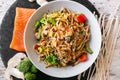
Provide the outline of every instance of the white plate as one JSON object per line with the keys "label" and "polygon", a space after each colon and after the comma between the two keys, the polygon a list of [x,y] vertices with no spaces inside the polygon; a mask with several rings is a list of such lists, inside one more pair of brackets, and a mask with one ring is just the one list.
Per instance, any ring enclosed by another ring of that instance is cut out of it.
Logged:
{"label": "white plate", "polygon": [[[100,26],[99,26],[97,21],[94,16],[87,8],[80,4],[76,2],[72,1],[52,1],[36,10],[36,12],[32,15],[27,24],[26,27],[24,35],[24,43],[26,52],[28,56],[32,62],[39,70],[48,75],[61,78],[65,78],[74,76],[79,74],[80,73],[84,72],[86,70],[93,64],[99,53],[99,52],[101,45],[101,33]],[[88,23],[90,26],[91,35],[90,46],[92,48],[93,52],[94,53],[90,55],[89,53],[88,58],[88,60],[86,62],[80,63],[77,65],[73,67],[74,66],[69,66],[65,68],[54,68],[56,67],[45,68],[45,64],[42,62],[44,61],[38,62],[38,56],[33,49],[33,45],[36,44],[36,41],[33,30],[34,29],[34,25],[37,20],[41,18],[44,13],[48,12],[52,12],[58,10],[59,10],[63,7],[65,7],[77,13],[80,13],[81,12],[85,14],[88,20]]]}

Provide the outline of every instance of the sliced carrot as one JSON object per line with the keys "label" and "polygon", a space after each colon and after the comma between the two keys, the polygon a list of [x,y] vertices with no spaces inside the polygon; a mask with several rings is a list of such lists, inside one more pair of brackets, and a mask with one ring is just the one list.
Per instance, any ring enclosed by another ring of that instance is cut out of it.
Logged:
{"label": "sliced carrot", "polygon": [[87,60],[88,59],[87,54],[88,53],[83,53],[78,59],[79,62],[83,62]]}
{"label": "sliced carrot", "polygon": [[24,44],[23,40],[23,36],[25,27],[28,20],[35,10],[36,9],[23,8],[17,7],[16,10],[16,14],[14,22],[14,27],[12,39],[10,46],[10,48],[15,50],[25,52]]}

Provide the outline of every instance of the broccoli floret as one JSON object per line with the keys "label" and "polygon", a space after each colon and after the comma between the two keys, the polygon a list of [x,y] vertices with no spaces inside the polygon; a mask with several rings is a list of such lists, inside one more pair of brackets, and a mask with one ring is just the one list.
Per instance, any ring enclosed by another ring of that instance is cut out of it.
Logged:
{"label": "broccoli floret", "polygon": [[55,55],[50,55],[50,53],[47,57],[46,55],[46,61],[51,64],[53,65],[57,65],[58,63],[58,61]]}
{"label": "broccoli floret", "polygon": [[20,71],[24,73],[28,72],[30,69],[32,65],[32,64],[28,58],[26,58],[20,62],[17,67],[19,70]]}
{"label": "broccoli floret", "polygon": [[32,64],[31,71],[33,73],[37,73],[38,71],[38,69],[33,65]]}
{"label": "broccoli floret", "polygon": [[22,61],[26,61],[30,63],[31,63],[31,62],[28,57],[26,58]]}
{"label": "broccoli floret", "polygon": [[25,79],[28,80],[35,80],[36,78],[36,74],[34,74],[29,72],[25,74]]}

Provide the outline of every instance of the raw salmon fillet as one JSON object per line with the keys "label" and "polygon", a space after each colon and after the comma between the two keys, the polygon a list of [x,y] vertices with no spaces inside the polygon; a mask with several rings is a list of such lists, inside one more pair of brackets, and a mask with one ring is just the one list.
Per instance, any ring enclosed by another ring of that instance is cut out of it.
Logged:
{"label": "raw salmon fillet", "polygon": [[16,10],[16,14],[14,22],[14,27],[12,39],[10,46],[10,48],[15,50],[25,52],[24,44],[23,39],[24,31],[26,24],[28,20],[35,10],[36,9],[24,8],[17,7]]}

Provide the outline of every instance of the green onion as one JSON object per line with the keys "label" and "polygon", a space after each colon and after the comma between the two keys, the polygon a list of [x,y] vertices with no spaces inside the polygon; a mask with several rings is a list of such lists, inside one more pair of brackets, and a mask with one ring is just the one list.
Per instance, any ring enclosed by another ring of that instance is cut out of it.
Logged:
{"label": "green onion", "polygon": [[91,54],[94,52],[92,50],[86,43],[85,47],[86,51]]}

